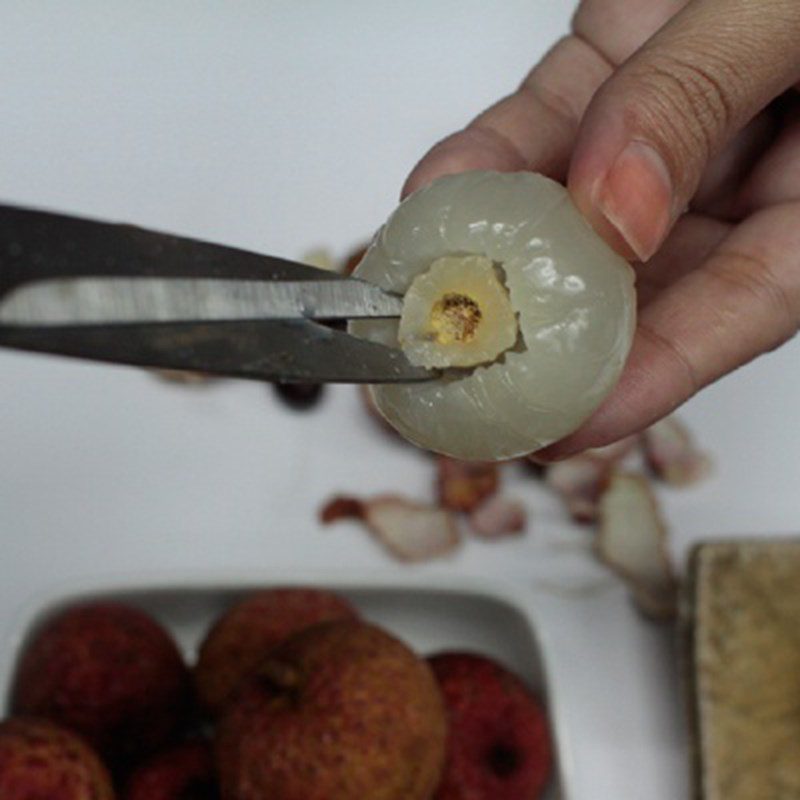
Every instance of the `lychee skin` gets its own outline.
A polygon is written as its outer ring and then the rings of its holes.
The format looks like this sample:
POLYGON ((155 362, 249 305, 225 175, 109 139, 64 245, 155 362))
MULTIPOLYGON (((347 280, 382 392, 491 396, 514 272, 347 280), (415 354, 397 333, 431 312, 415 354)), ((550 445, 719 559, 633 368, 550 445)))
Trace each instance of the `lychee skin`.
POLYGON ((166 743, 182 720, 188 704, 190 685, 189 674, 175 643, 167 632, 145 612, 122 604, 107 602, 94 602, 71 607, 45 622, 24 651, 18 666, 12 697, 13 712, 47 718, 81 734, 115 767, 135 757, 152 752, 166 743))
POLYGON ((288 587, 263 590, 249 596, 233 606, 215 622, 200 646, 198 661, 194 670, 195 687, 200 702, 213 715, 219 714, 226 700, 234 689, 273 648, 297 632, 316 623, 341 619, 355 619, 359 615, 349 602, 333 592, 308 588, 292 588, 288 587))
POLYGON ((94 751, 78 736, 48 721, 33 718, 19 717, 0 722, 0 799, 5 800, 38 800, 43 797, 49 800, 115 800, 110 775, 94 751))
POLYGON ((273 652, 239 691, 223 716, 218 730, 216 750, 223 800, 390 800, 431 800, 443 767, 446 725, 442 699, 429 666, 400 641, 373 625, 347 621, 320 624, 296 635, 273 652))
POLYGON ((123 800, 217 800, 219 796, 215 773, 212 748, 207 741, 199 739, 182 743, 159 753, 137 769, 129 779, 123 800))
POLYGON ((514 675, 491 659, 474 654, 453 652, 433 656, 429 660, 444 697, 449 723, 446 763, 442 780, 433 800, 537 800, 545 789, 551 772, 552 750, 545 711, 536 696, 514 675))

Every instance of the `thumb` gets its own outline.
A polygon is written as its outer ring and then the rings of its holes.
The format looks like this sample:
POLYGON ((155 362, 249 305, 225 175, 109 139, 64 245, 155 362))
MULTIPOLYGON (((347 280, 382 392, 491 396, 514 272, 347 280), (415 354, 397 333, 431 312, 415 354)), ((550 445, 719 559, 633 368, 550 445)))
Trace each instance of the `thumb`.
POLYGON ((696 190, 708 162, 761 110, 800 78, 800 3, 795 0, 693 0, 612 75, 595 96, 583 119, 570 166, 568 185, 578 206, 607 241, 626 257, 646 260, 653 255, 696 190))

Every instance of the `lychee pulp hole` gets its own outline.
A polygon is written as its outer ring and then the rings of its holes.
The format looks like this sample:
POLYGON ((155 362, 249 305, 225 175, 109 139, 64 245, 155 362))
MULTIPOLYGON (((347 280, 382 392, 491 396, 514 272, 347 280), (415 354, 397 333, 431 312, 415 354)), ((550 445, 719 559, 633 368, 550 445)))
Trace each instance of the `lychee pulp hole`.
POLYGON ((398 333, 398 342, 412 363, 430 368, 468 368, 493 362, 518 342, 519 326, 516 312, 512 305, 502 267, 483 255, 444 255, 431 263, 427 269, 416 276, 406 292, 398 333))
POLYGON ((441 344, 447 345, 457 342, 468 342, 474 339, 483 315, 479 305, 474 299, 464 294, 452 293, 447 293, 433 305, 430 316, 430 327, 436 340, 441 344))
POLYGON ((486 760, 493 774, 500 778, 507 778, 517 771, 520 764, 520 755, 516 749, 505 744, 499 743, 492 746, 486 754, 486 760))

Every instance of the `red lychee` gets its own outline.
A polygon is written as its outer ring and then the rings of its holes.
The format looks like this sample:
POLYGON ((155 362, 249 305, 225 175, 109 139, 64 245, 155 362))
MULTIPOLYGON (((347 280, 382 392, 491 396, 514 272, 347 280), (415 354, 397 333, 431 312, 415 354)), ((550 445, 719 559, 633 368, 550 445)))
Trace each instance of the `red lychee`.
POLYGON ((489 658, 469 653, 442 653, 429 659, 443 694, 449 722, 446 764, 435 800, 534 800, 540 798, 549 778, 552 756, 546 714, 539 700, 516 676, 489 658))
POLYGON ((15 712, 47 718, 81 734, 113 764, 119 765, 138 755, 152 752, 166 743, 182 719, 187 705, 190 685, 188 671, 172 638, 154 619, 139 609, 112 602, 93 602, 70 607, 47 621, 34 635, 21 656, 12 695, 12 706, 15 712))
POLYGON ((202 704, 213 714, 218 714, 232 691, 272 649, 292 635, 316 623, 341 619, 355 619, 358 613, 347 600, 332 592, 308 588, 287 588, 265 589, 251 595, 234 605, 213 625, 200 646, 198 662, 195 667, 194 676, 197 694, 202 704))
POLYGON ((138 768, 129 779, 124 796, 125 800, 218 800, 219 794, 215 774, 212 748, 207 741, 198 739, 182 743, 157 754, 138 768))
POLYGON ((344 621, 319 624, 292 637, 263 661, 225 709, 217 734, 217 760, 223 800, 428 800, 437 786, 444 759, 446 724, 441 696, 429 666, 403 643, 377 627, 360 622, 344 621))
POLYGON ((113 800, 114 794, 109 774, 94 751, 77 735, 48 721, 33 718, 19 717, 0 722, 0 799, 5 800, 113 800))

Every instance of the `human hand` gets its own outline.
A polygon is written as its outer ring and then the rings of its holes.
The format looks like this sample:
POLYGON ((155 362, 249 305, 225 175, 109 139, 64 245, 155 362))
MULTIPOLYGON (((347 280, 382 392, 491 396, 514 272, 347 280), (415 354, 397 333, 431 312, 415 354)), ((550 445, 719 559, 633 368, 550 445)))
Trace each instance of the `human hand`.
POLYGON ((468 127, 437 144, 413 170, 404 189, 405 194, 441 175, 473 169, 534 170, 566 182, 577 205, 608 244, 636 263, 639 312, 637 332, 626 368, 614 392, 578 432, 536 454, 543 459, 559 458, 622 438, 668 414, 706 385, 792 337, 800 328, 800 36, 800 3, 795 0, 582 0, 574 18, 572 34, 559 42, 530 73, 518 90, 481 114, 468 127))

